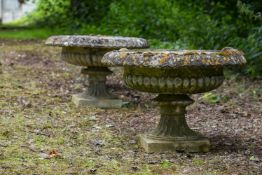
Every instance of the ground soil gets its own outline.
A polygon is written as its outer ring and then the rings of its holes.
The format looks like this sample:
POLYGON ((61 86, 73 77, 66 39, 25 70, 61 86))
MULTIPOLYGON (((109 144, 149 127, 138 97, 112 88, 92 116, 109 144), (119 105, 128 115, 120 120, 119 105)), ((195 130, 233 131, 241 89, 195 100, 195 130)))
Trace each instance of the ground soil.
POLYGON ((0 174, 6 175, 17 174, 143 174, 190 174, 194 175, 211 174, 243 174, 258 175, 262 174, 262 80, 251 80, 247 77, 228 75, 223 85, 210 93, 193 95, 195 103, 188 108, 187 121, 190 127, 209 138, 212 145, 211 151, 207 153, 188 153, 184 152, 168 153, 145 153, 136 140, 137 134, 145 132, 155 127, 159 119, 159 112, 155 103, 151 100, 156 94, 142 93, 125 87, 122 80, 122 70, 118 68, 113 68, 114 74, 108 78, 108 85, 113 93, 130 102, 128 107, 121 109, 104 110, 91 107, 75 107, 71 100, 71 95, 82 91, 87 85, 86 77, 80 75, 80 68, 63 62, 59 59, 60 48, 46 47, 42 41, 16 41, 0 40, 0 59, 2 72, 0 76, 0 174))

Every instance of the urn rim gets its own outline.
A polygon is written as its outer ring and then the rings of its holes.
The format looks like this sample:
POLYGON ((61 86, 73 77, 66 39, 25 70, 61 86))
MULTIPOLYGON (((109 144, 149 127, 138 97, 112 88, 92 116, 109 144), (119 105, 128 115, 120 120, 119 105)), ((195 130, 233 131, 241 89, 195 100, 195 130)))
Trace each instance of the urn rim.
POLYGON ((96 48, 105 48, 112 49, 129 48, 133 49, 138 48, 146 48, 150 47, 146 39, 133 37, 113 36, 93 35, 55 35, 57 36, 52 36, 47 39, 45 43, 47 45, 53 46, 68 47, 75 47, 96 48))
POLYGON ((155 68, 163 68, 198 67, 204 68, 205 67, 230 67, 243 66, 246 62, 243 51, 228 47, 226 47, 221 50, 175 50, 153 49, 136 49, 138 50, 121 49, 117 51, 112 51, 105 54, 102 60, 103 63, 109 66, 125 66, 155 68))

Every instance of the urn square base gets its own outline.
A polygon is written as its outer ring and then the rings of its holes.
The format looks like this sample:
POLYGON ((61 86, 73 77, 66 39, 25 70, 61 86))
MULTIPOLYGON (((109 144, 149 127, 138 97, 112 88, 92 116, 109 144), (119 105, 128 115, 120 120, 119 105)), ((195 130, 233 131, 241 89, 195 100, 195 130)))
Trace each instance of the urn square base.
POLYGON ((90 96, 88 96, 81 94, 74 94, 76 95, 72 95, 72 100, 74 104, 78 107, 85 106, 91 106, 105 109, 120 108, 121 108, 128 104, 128 102, 124 102, 123 100, 115 98, 109 99, 111 98, 98 98, 90 96))
POLYGON ((178 138, 180 139, 176 140, 161 140, 149 138, 146 134, 141 134, 143 135, 139 135, 139 140, 141 145, 145 150, 147 152, 163 152, 167 151, 172 152, 178 151, 191 152, 208 152, 210 147, 210 141, 206 138, 193 139, 189 139, 185 137, 185 139, 178 138))

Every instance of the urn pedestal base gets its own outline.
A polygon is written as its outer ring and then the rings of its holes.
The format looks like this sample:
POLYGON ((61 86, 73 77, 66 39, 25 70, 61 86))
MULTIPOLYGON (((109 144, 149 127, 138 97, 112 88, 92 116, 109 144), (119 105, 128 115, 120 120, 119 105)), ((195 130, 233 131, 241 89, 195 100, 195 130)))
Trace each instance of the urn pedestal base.
POLYGON ((146 152, 163 152, 167 151, 172 152, 178 151, 191 152, 208 152, 210 147, 210 143, 208 139, 203 137, 204 138, 199 138, 196 140, 185 137, 183 138, 178 138, 178 140, 163 140, 153 139, 149 137, 145 134, 141 134, 143 135, 139 135, 139 139, 140 145, 144 148, 146 152))
POLYGON ((151 132, 147 134, 140 135, 140 143, 143 148, 148 152, 156 152, 173 151, 196 152, 208 152, 209 150, 210 144, 209 140, 201 135, 201 134, 190 129, 186 122, 185 115, 186 112, 185 107, 193 103, 193 100, 186 95, 180 94, 182 95, 168 94, 161 94, 154 99, 159 102, 161 116, 160 121, 156 129, 151 132))
POLYGON ((121 108, 129 103, 123 101, 123 100, 115 98, 115 99, 102 98, 98 98, 90 96, 84 95, 86 94, 80 93, 82 94, 76 94, 72 96, 72 100, 74 104, 78 107, 85 106, 91 106, 106 109, 121 108))
POLYGON ((123 102, 122 100, 111 94, 106 86, 106 76, 112 73, 108 68, 104 67, 89 67, 91 68, 82 69, 81 73, 83 74, 87 74, 89 77, 88 82, 89 80, 89 85, 86 91, 82 93, 73 95, 72 98, 73 103, 77 106, 92 106, 100 108, 120 108, 127 104, 127 102, 123 102))

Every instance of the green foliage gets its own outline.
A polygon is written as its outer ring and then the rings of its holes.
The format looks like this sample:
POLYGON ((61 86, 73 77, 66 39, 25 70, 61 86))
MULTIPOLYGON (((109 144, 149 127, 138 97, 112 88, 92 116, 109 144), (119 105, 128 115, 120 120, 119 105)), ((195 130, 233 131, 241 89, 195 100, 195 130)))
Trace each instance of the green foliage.
POLYGON ((56 28, 57 29, 45 28, 24 28, 17 30, 16 29, 10 30, 0 30, 0 38, 3 39, 11 39, 22 40, 41 39, 45 39, 50 36, 53 35, 63 34, 64 31, 56 28))
POLYGON ((110 4, 114 1, 112 0, 100 0, 96 1, 88 0, 71 0, 71 4, 70 2, 71 8, 71 13, 74 17, 74 18, 78 20, 78 22, 85 23, 94 23, 96 24, 100 22, 107 13, 109 9, 110 4))
POLYGON ((168 160, 164 160, 160 165, 161 168, 166 169, 172 166, 172 162, 171 164, 168 160))
POLYGON ((258 75, 262 75, 262 26, 258 26, 260 27, 255 27, 250 30, 250 32, 247 37, 243 38, 239 37, 232 38, 231 43, 233 45, 236 47, 240 48, 245 52, 245 56, 248 62, 246 72, 253 77, 257 76, 258 75))
POLYGON ((220 103, 224 103, 228 101, 229 101, 229 97, 228 96, 224 96, 220 94, 216 94, 211 92, 206 92, 208 93, 204 93, 204 94, 200 99, 207 103, 212 104, 220 103))
POLYGON ((151 45, 155 48, 182 49, 221 49, 226 46, 234 47, 244 51, 249 64, 244 72, 252 76, 262 75, 262 16, 261 18, 262 3, 258 0, 251 1, 249 0, 202 0, 198 1, 190 0, 186 1, 182 0, 173 1, 169 0, 105 0, 92 1, 88 0, 39 0, 37 10, 27 18, 39 26, 46 26, 63 28, 67 28, 71 33, 86 34, 94 34, 117 35, 143 37, 150 40, 151 45))
POLYGON ((36 1, 37 5, 37 9, 31 14, 27 17, 29 24, 33 24, 39 26, 59 27, 63 26, 68 26, 73 19, 74 18, 71 18, 69 14, 70 12, 70 0, 40 0, 36 1))
POLYGON ((157 1, 153 0, 142 1, 142 0, 137 1, 127 0, 123 0, 112 3, 110 7, 110 10, 107 16, 104 20, 103 25, 108 27, 109 32, 115 34, 127 35, 142 36, 148 38, 155 38, 160 39, 160 37, 162 41, 173 41, 177 39, 175 31, 169 23, 168 25, 168 19, 170 18, 171 10, 176 10, 173 5, 174 9, 171 9, 171 2, 164 0, 157 1))

